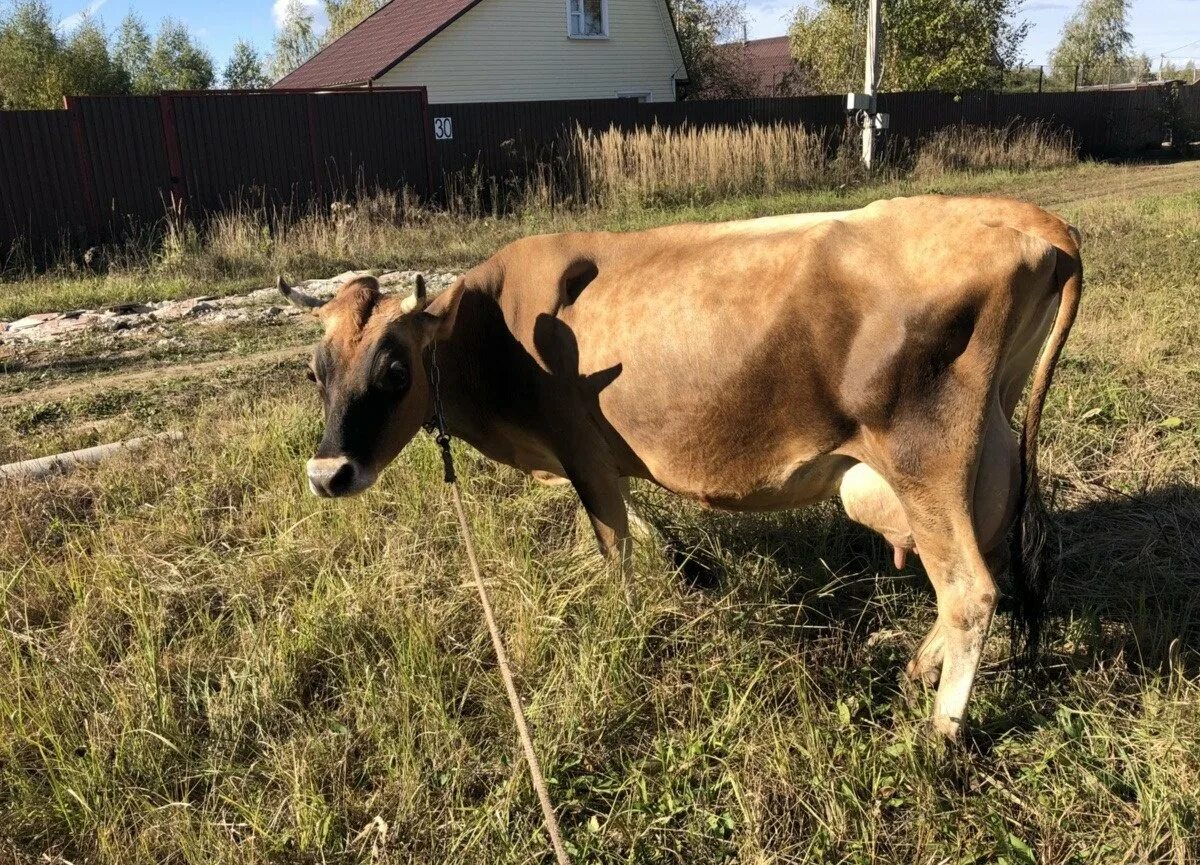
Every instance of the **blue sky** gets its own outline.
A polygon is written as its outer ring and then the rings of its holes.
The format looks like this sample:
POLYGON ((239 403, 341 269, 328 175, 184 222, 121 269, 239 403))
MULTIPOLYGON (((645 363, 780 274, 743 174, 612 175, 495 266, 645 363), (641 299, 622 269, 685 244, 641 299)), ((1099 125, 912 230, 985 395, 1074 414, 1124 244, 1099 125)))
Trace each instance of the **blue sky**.
MULTIPOLYGON (((170 16, 182 20, 202 40, 221 66, 237 38, 246 38, 264 51, 268 49, 274 31, 277 7, 281 7, 285 0, 52 0, 52 7, 68 29, 74 16, 89 8, 112 30, 131 7, 153 28, 162 17, 170 16)), ((1137 50, 1144 51, 1157 61, 1159 54, 1178 47, 1176 54, 1200 60, 1200 0, 1133 0, 1130 24, 1137 50)), ((1057 41, 1063 22, 1077 4, 1072 0, 1026 0, 1021 15, 1034 25, 1024 46, 1024 54, 1032 64, 1044 63, 1050 50, 1057 41)), ((753 38, 781 35, 786 31, 787 21, 797 0, 748 0, 749 34, 753 38)), ((317 6, 316 0, 309 0, 310 5, 317 6)), ((546 0, 553 5, 561 0, 546 0)))

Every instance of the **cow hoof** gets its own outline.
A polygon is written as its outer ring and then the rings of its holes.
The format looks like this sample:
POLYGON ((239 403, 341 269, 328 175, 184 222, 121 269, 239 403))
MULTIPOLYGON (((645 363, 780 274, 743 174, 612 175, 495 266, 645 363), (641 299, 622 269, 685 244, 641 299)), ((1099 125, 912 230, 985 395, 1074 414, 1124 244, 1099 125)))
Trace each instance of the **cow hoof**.
POLYGON ((909 662, 906 668, 906 675, 913 682, 922 684, 930 688, 934 688, 940 683, 941 663, 940 657, 934 665, 924 662, 918 657, 909 662))
POLYGON ((949 743, 958 744, 963 741, 964 733, 963 719, 944 715, 932 715, 931 720, 931 725, 939 738, 949 743))

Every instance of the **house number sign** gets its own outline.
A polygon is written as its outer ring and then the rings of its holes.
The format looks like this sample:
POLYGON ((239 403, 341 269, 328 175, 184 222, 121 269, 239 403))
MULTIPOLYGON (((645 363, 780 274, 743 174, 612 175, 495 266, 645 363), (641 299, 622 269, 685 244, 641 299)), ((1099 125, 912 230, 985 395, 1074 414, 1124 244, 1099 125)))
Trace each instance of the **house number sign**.
POLYGON ((435 140, 451 140, 453 136, 452 118, 448 117, 434 117, 433 122, 434 136, 435 140))

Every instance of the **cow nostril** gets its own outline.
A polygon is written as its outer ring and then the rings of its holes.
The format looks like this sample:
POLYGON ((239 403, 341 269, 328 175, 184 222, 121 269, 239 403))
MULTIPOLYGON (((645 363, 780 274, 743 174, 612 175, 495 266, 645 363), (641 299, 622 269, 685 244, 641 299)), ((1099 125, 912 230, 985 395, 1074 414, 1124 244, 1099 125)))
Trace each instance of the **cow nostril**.
POLYGON ((337 496, 345 493, 352 488, 355 478, 355 468, 352 462, 346 461, 340 465, 333 475, 329 479, 326 485, 330 494, 337 496))

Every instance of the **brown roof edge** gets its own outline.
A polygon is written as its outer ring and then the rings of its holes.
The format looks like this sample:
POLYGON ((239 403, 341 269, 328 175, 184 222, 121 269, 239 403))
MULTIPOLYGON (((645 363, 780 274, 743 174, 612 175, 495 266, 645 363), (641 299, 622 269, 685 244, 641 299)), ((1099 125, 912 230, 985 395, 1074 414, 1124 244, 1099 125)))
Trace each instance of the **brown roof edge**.
MULTIPOLYGON (((276 89, 277 85, 283 82, 334 45, 338 41, 365 24, 396 0, 389 0, 389 2, 382 5, 349 30, 344 33, 336 39, 321 47, 317 52, 307 59, 296 68, 271 85, 269 89, 276 89)), ((369 82, 374 78, 362 80, 358 82, 340 82, 329 87, 349 87, 358 86, 369 82)))
POLYGON ((478 5, 483 0, 474 0, 456 14, 449 18, 389 64, 373 75, 372 80, 378 79, 388 72, 405 59, 410 56, 453 23, 478 5))
POLYGON ((680 39, 678 27, 670 0, 661 0, 666 6, 673 33, 676 41, 677 48, 679 48, 682 66, 683 78, 677 80, 686 82, 690 80, 690 74, 686 65, 686 58, 683 57, 682 50, 682 44, 680 39))

